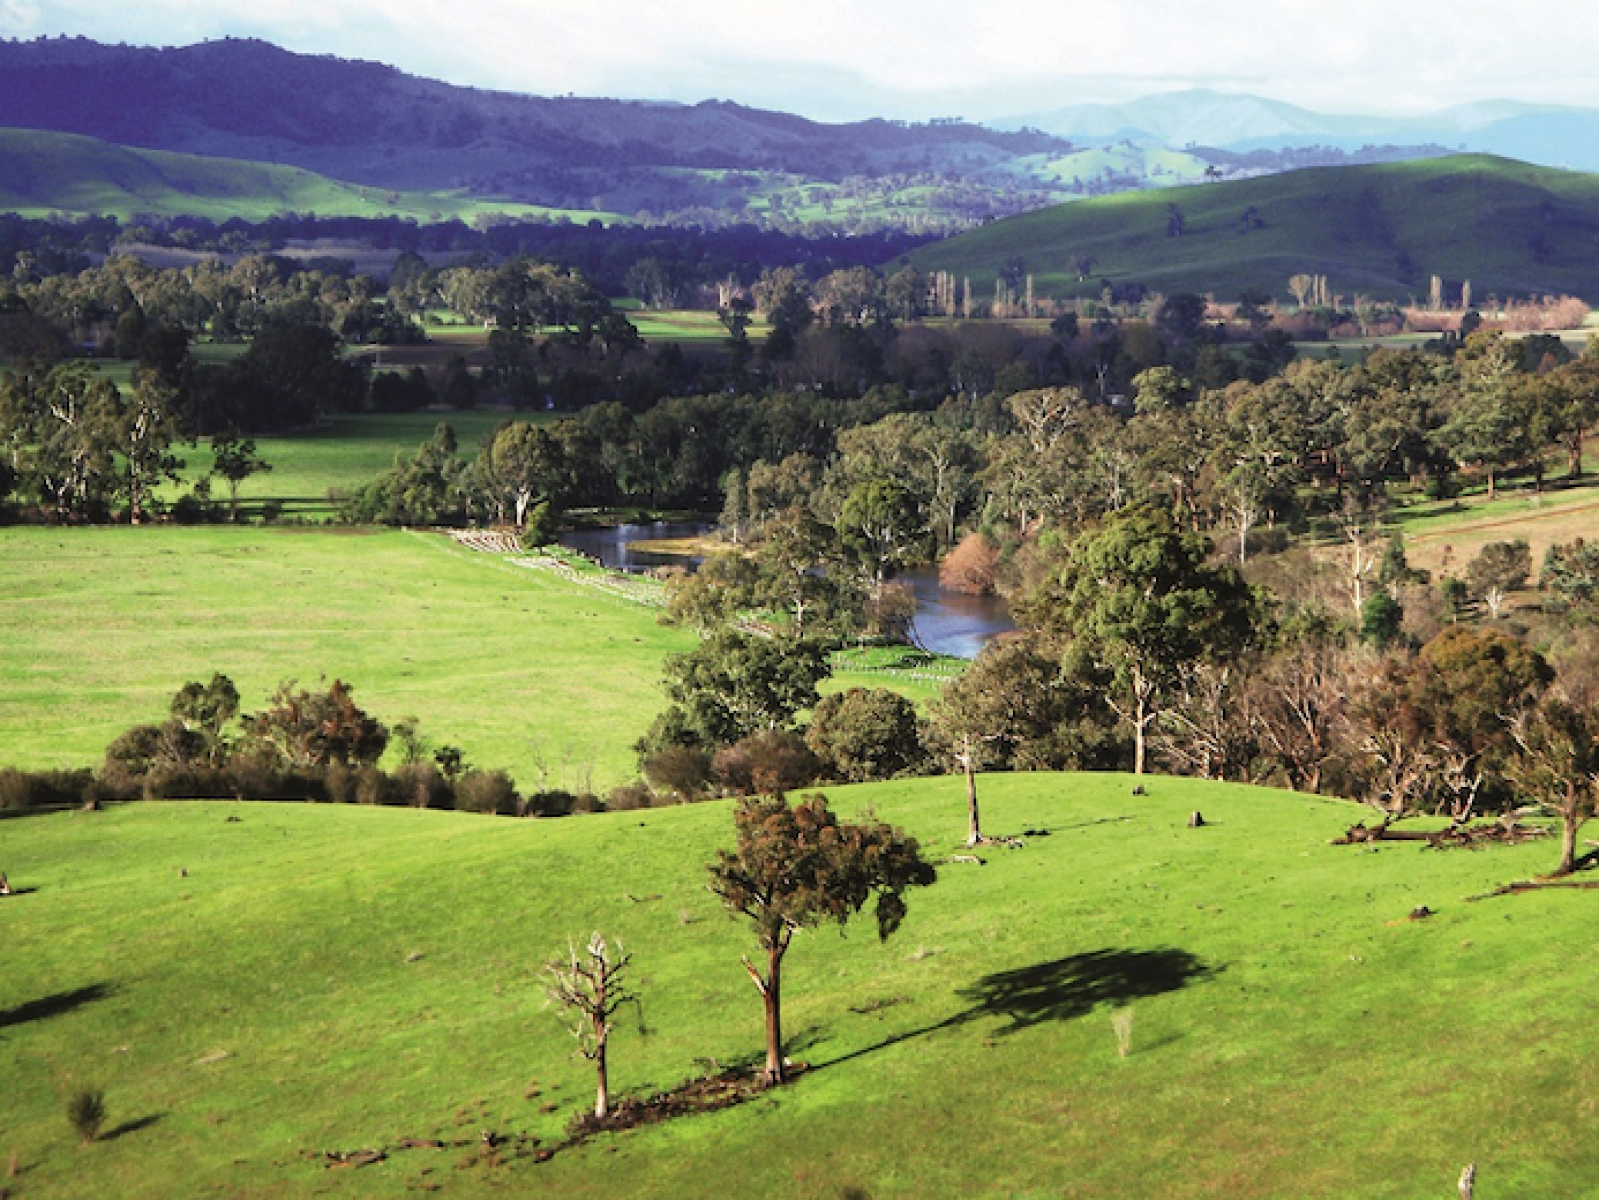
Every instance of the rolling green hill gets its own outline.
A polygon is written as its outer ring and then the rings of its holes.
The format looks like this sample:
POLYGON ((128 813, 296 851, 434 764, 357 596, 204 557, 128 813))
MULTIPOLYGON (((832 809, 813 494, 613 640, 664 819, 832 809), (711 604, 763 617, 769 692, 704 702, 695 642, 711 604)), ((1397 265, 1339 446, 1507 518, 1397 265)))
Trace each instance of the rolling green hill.
POLYGON ((33 217, 52 214, 161 215, 195 214, 219 221, 235 217, 258 221, 282 211, 313 212, 325 216, 409 216, 421 219, 466 219, 484 210, 531 216, 548 210, 522 205, 501 204, 442 194, 391 191, 342 183, 295 167, 130 148, 72 134, 0 129, 0 210, 33 217))
POLYGON ((162 717, 172 693, 186 681, 220 671, 234 678, 250 710, 262 704, 281 680, 343 679, 355 685, 358 702, 388 724, 416 715, 430 739, 459 746, 474 765, 509 769, 523 788, 608 789, 634 776, 636 757, 631 747, 666 701, 659 685, 662 657, 693 646, 693 634, 658 625, 655 611, 541 571, 522 569, 433 533, 283 526, 60 529, 11 528, 0 531, 0 629, 0 766, 96 765, 110 740, 130 725, 162 717))
MULTIPOLYGON (((1399 1200, 1450 1195, 1463 1165, 1476 1162, 1480 1197, 1593 1196, 1599 1168, 1586 1066, 1597 1047, 1582 948, 1591 940, 1593 893, 1561 889, 1469 903, 1466 898, 1549 865, 1549 844, 1471 852, 1327 845, 1360 811, 1335 801, 1239 786, 1159 779, 1134 798, 1128 776, 987 776, 987 821, 995 831, 1045 830, 1023 849, 986 851, 987 865, 944 864, 937 885, 914 893, 900 934, 881 946, 866 928, 801 934, 785 964, 789 1053, 812 1067, 791 1085, 738 1107, 599 1138, 538 1163, 525 1143, 487 1159, 481 1135, 530 1135, 557 1147, 567 1119, 591 1099, 592 1074, 542 1001, 541 964, 598 928, 633 950, 643 1013, 628 1012, 612 1043, 612 1087, 639 1096, 759 1054, 761 1005, 737 959, 751 941, 706 892, 703 864, 732 837, 726 803, 537 822, 410 810, 236 803, 146 804, 0 820, 0 865, 25 893, 0 899, 6 968, 0 975, 0 1160, 15 1154, 12 1197, 331 1196, 798 1197, 1060 1197, 1399 1200), (105 1139, 80 1149, 63 1115, 67 1096, 100 1085, 110 1110, 105 1139), (387 1148, 386 1162, 325 1170, 322 1151, 387 1148), (1131 1014, 1130 1054, 1120 1058, 1111 1015, 1131 1014)), ((835 790, 836 807, 853 816, 869 805, 942 859, 964 830, 961 781, 950 778, 835 790)))
POLYGON ((1250 180, 1123 194, 1074 203, 1004 220, 916 251, 908 259, 923 271, 943 270, 970 277, 977 295, 991 294, 995 277, 1018 259, 1044 294, 1098 297, 1104 279, 1141 283, 1154 291, 1213 293, 1224 299, 1253 287, 1286 299, 1288 277, 1300 273, 1326 275, 1330 291, 1352 301, 1356 293, 1399 302, 1426 296, 1432 274, 1454 285, 1468 279, 1480 304, 1491 294, 1522 296, 1558 292, 1599 299, 1599 176, 1535 167, 1489 156, 1472 155, 1397 164, 1312 169, 1250 180), (1084 280, 1072 266, 1079 256, 1092 261, 1084 280), (1172 235, 1174 210, 1181 222, 1181 235, 1172 235))

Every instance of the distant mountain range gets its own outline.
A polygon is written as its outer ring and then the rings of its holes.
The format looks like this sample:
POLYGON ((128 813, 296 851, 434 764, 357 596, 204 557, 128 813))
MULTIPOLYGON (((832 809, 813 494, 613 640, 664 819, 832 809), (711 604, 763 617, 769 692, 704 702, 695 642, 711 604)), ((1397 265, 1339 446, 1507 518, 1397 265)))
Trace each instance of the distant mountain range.
POLYGON ((1126 141, 1175 147, 1200 146, 1240 153, 1320 145, 1352 151, 1375 145, 1440 147, 1453 151, 1485 152, 1542 165, 1581 170, 1599 170, 1599 110, 1533 105, 1510 101, 1488 101, 1446 109, 1427 116, 1399 118, 1321 113, 1253 95, 1191 90, 1147 97, 1123 104, 1083 104, 991 122, 997 129, 1031 129, 1085 143, 1126 141))
POLYGON ((415 77, 377 63, 293 54, 261 41, 230 39, 172 49, 107 46, 83 38, 0 42, 0 126, 69 132, 128 146, 294 165, 358 184, 412 190, 501 190, 565 171, 659 168, 785 170, 827 178, 955 166, 976 170, 1013 157, 1071 149, 1057 138, 956 122, 907 125, 881 120, 833 126, 717 100, 691 105, 606 99, 546 98, 465 88, 415 77))
POLYGON ((580 221, 594 218, 711 226, 749 221, 792 233, 860 233, 888 227, 934 236, 1070 200, 1133 190, 1258 176, 1297 168, 1439 157, 1463 146, 1542 164, 1599 169, 1599 113, 1492 102, 1407 121, 1321 114, 1256 97, 1190 91, 1118 105, 1081 105, 985 125, 949 120, 828 124, 722 101, 685 104, 613 99, 547 98, 466 88, 412 76, 382 64, 292 53, 262 41, 229 39, 169 49, 106 45, 80 37, 0 42, 0 128, 91 138, 111 146, 257 164, 232 180, 223 168, 119 158, 84 145, 11 138, 0 145, 0 200, 22 210, 170 214, 196 195, 194 211, 225 215, 313 202, 358 211, 465 214, 484 209, 554 211, 580 221), (315 172, 318 181, 271 176, 262 164, 315 172))

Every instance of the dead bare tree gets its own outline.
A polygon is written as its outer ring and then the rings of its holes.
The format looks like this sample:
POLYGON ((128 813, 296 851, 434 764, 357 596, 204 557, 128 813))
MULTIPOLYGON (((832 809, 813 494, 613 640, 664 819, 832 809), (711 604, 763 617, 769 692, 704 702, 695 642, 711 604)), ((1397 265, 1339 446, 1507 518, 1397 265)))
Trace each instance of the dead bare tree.
POLYGON ((1272 656, 1251 686, 1256 698, 1249 708, 1249 718, 1255 723, 1257 736, 1282 766, 1290 787, 1298 791, 1320 792, 1324 768, 1342 745, 1353 681, 1353 663, 1348 653, 1330 642, 1317 644, 1304 644, 1272 656))
POLYGON ((1518 751, 1507 766, 1507 773, 1521 794, 1562 821, 1562 856, 1554 874, 1559 877, 1575 871, 1577 838, 1582 825, 1599 810, 1599 712, 1591 702, 1551 692, 1536 707, 1520 712, 1508 722, 1518 751))
POLYGON ((610 1113, 607 1055, 608 1039, 614 1028, 614 1016, 626 1005, 638 1002, 623 978, 632 956, 618 943, 612 946, 600 932, 594 932, 583 950, 570 943, 566 958, 545 963, 550 979, 547 989, 550 1001, 560 1008, 583 1056, 596 1064, 597 1086, 594 1117, 603 1121, 610 1113))

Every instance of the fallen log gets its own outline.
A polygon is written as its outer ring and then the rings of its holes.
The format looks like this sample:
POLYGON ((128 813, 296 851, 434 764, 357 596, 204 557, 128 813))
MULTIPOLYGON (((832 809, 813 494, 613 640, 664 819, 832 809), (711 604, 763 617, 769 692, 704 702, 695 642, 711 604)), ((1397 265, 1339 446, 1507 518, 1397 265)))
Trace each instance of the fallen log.
POLYGON ((1467 901, 1474 901, 1508 895, 1558 888, 1564 888, 1582 890, 1599 890, 1599 880, 1585 881, 1577 881, 1565 879, 1546 879, 1542 880, 1521 880, 1502 885, 1488 892, 1466 897, 1467 901))
POLYGON ((1472 847, 1490 843, 1515 844, 1548 836, 1548 830, 1540 826, 1531 826, 1512 821, 1486 821, 1471 825, 1453 825, 1437 831, 1397 830, 1384 823, 1370 828, 1361 821, 1348 828, 1342 836, 1330 840, 1333 845, 1367 844, 1375 842, 1421 842, 1438 849, 1454 846, 1472 847))

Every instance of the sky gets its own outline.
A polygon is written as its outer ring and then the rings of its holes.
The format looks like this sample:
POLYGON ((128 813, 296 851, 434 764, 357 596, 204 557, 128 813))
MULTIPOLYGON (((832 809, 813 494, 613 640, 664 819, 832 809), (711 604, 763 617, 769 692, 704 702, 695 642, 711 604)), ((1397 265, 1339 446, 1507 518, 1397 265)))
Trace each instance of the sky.
POLYGON ((692 101, 721 98, 835 122, 877 116, 916 120, 951 116, 990 120, 1088 102, 1117 102, 1194 87, 1261 95, 1325 112, 1412 116, 1487 98, 1599 108, 1599 75, 1591 59, 1599 40, 1599 0, 1341 0, 1093 0, 619 0, 486 0, 448 5, 430 0, 0 0, 0 37, 77 35, 137 45, 172 46, 229 36, 261 38, 294 51, 375 60, 450 83, 524 93, 692 101))

